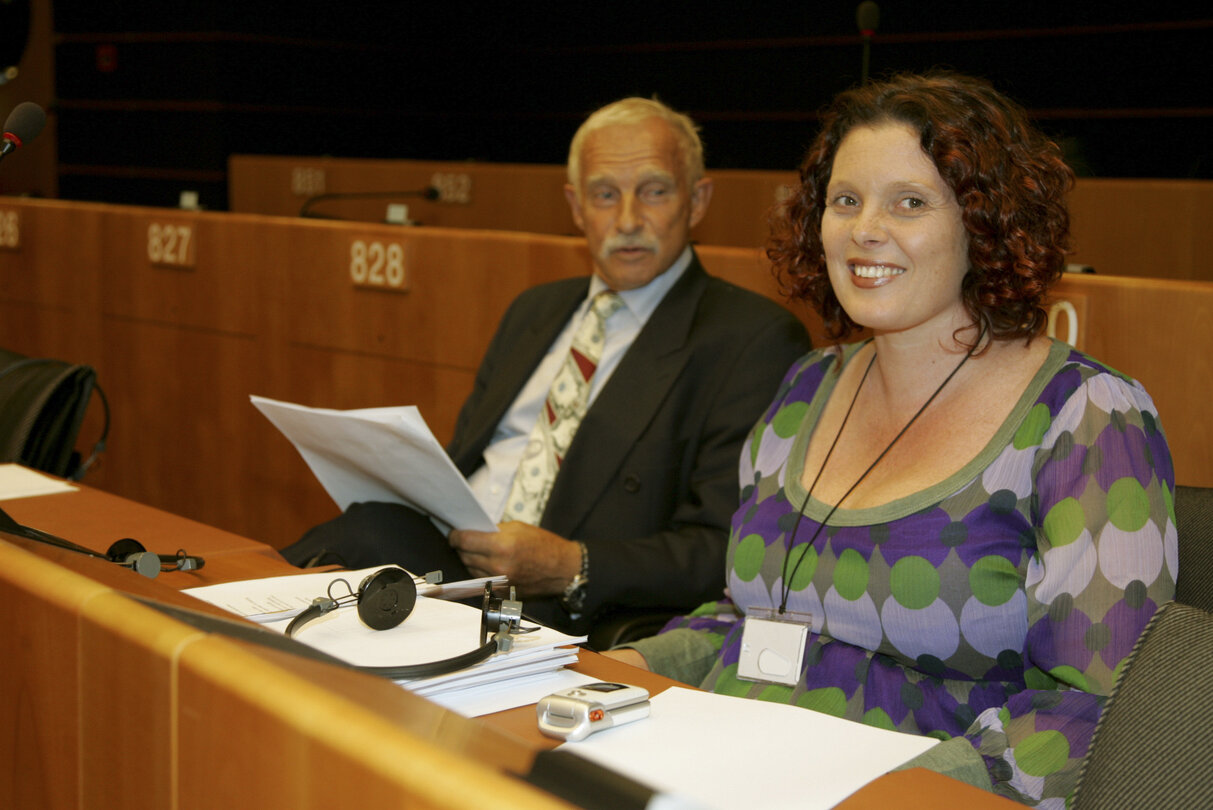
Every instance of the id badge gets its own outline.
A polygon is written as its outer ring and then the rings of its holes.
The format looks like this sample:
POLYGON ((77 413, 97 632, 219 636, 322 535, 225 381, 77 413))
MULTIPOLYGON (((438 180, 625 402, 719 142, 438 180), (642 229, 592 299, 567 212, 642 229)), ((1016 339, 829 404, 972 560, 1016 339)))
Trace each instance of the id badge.
POLYGON ((738 679, 763 683, 772 683, 793 686, 798 683, 802 669, 806 642, 812 619, 810 614, 787 612, 780 614, 775 610, 767 608, 749 608, 745 622, 737 673, 738 679))

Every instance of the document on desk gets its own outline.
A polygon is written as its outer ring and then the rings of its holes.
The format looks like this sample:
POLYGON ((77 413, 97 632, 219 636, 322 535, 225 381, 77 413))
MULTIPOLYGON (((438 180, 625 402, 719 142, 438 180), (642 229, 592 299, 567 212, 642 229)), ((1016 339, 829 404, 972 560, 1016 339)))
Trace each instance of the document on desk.
MULTIPOLYGON (((401 666, 442 660, 472 651, 481 645, 481 609, 425 595, 464 584, 456 583, 443 586, 420 586, 415 609, 400 626, 378 632, 361 623, 352 604, 309 622, 295 636, 297 640, 357 666, 401 666)), ((549 684, 553 675, 578 660, 576 644, 585 641, 585 636, 575 637, 523 620, 523 628, 537 627, 536 631, 515 635, 512 649, 467 668, 431 678, 398 681, 404 688, 443 703, 441 696, 451 694, 450 705, 462 713, 479 715, 536 702, 535 694, 547 686, 530 686, 530 682, 549 684)), ((358 589, 360 581, 380 568, 308 573, 184 589, 186 593, 283 633, 288 621, 318 596, 340 597, 358 589)))
MULTIPOLYGON (((344 595, 347 589, 355 592, 363 580, 376 572, 392 566, 383 565, 359 570, 291 574, 282 576, 230 582, 184 589, 183 592, 242 617, 260 623, 288 622, 309 606, 316 597, 326 594, 330 586, 334 586, 333 597, 344 595)), ((465 599, 483 594, 485 583, 505 583, 505 576, 496 576, 449 583, 434 584, 422 583, 417 586, 418 594, 443 599, 465 599)))
POLYGON ((673 687, 652 698, 649 718, 595 734, 582 741, 563 745, 560 750, 577 754, 665 793, 686 797, 715 810, 830 808, 862 786, 934 746, 936 739, 880 729, 795 706, 673 687))
POLYGON ((78 487, 35 471, 14 463, 0 464, 0 500, 22 498, 48 494, 77 491, 78 487))
POLYGON ((427 426, 415 405, 349 410, 313 408, 252 395, 251 402, 291 441, 342 512, 353 502, 378 501, 402 503, 432 516, 442 529, 452 528, 495 531, 497 527, 481 506, 466 481, 427 426))

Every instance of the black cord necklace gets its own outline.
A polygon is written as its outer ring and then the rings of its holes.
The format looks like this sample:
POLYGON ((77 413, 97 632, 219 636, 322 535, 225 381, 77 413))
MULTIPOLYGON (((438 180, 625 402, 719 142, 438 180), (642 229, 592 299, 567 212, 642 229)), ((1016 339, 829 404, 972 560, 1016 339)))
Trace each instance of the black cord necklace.
MULTIPOLYGON (((782 566, 781 599, 779 609, 780 615, 785 614, 791 590, 791 582, 805 558, 808 550, 801 554, 789 576, 787 569, 788 563, 797 533, 813 490, 818 482, 836 446, 856 403, 860 392, 876 360, 875 346, 873 355, 859 383, 837 432, 815 477, 810 485, 798 513, 793 529, 786 542, 786 551, 782 566)), ((856 480, 830 509, 809 540, 808 547, 812 547, 832 516, 845 500, 887 454, 967 362, 981 343, 985 333, 984 327, 979 334, 976 342, 920 408, 871 464, 856 480)))

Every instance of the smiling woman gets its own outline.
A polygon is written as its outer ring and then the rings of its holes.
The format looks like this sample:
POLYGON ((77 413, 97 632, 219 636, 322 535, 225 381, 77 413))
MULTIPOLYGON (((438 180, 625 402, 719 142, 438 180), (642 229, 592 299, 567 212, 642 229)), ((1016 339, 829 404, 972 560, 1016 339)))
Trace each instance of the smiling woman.
POLYGON ((955 196, 921 148, 917 133, 908 125, 888 123, 854 129, 838 150, 827 192, 828 204, 822 218, 822 238, 826 248, 831 289, 852 319, 879 331, 909 328, 935 318, 950 329, 960 328, 969 322, 958 292, 968 268, 968 240, 955 196))
POLYGON ((983 82, 951 74, 903 76, 843 93, 826 112, 769 253, 786 288, 815 307, 837 339, 869 326, 873 340, 817 350, 795 364, 741 452, 739 508, 733 518, 726 569, 728 595, 619 652, 619 657, 714 691, 785 702, 946 742, 914 761, 1032 805, 1064 808, 1118 668, 1156 608, 1173 597, 1177 566, 1173 468, 1155 406, 1142 386, 1060 342, 1043 337, 1043 296, 1061 271, 1069 230, 1063 195, 1073 179, 1056 146, 1030 128, 1022 111, 983 82))

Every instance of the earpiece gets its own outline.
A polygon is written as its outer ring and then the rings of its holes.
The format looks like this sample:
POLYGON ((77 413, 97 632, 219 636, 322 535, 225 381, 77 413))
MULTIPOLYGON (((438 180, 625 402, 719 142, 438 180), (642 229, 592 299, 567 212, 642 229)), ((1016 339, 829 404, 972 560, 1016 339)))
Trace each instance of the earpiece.
POLYGON ((372 629, 383 630, 399 626, 416 607, 417 589, 413 577, 400 568, 385 568, 365 578, 358 588, 357 609, 360 619, 372 629))
POLYGON ((182 549, 175 555, 161 555, 150 552, 138 541, 132 538, 124 538, 112 543, 104 557, 118 564, 127 567, 148 578, 154 578, 162 571, 192 571, 200 569, 205 565, 205 559, 188 555, 182 549))

